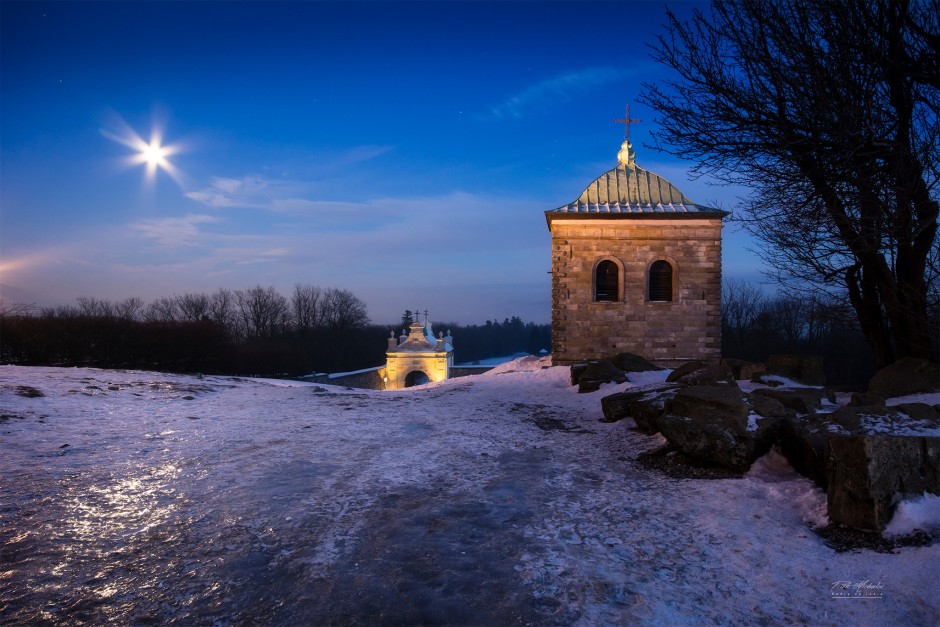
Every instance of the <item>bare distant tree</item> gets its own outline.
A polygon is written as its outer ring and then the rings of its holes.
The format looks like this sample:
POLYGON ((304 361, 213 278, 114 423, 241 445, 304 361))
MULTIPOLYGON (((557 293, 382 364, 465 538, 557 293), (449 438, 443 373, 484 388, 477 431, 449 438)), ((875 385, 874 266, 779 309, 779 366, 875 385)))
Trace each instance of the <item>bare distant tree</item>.
POLYGON ((765 297, 759 286, 737 279, 729 279, 723 283, 721 308, 722 328, 727 332, 739 334, 752 328, 764 307, 765 297))
POLYGON ((131 297, 114 304, 114 313, 116 317, 125 320, 137 320, 143 309, 144 305, 142 300, 137 297, 131 297))
POLYGON ((291 306, 294 322, 298 330, 303 333, 319 328, 323 325, 324 307, 323 289, 315 285, 296 284, 291 300, 291 306))
POLYGON ((114 317, 115 313, 115 309, 114 305, 110 300, 98 299, 91 297, 79 297, 77 300, 81 313, 86 316, 97 317, 114 317))
POLYGON ((841 294, 850 304, 879 367, 892 362, 896 356, 931 357, 927 311, 929 284, 936 276, 929 263, 936 258, 940 183, 940 5, 936 0, 714 0, 709 15, 696 11, 690 23, 681 22, 669 11, 667 33, 659 38, 653 57, 676 71, 680 79, 646 87, 644 102, 663 116, 656 137, 670 153, 697 160, 697 170, 756 190, 744 206, 745 225, 765 246, 760 254, 778 280, 791 288, 841 294))
POLYGON ((231 291, 220 287, 210 298, 208 309, 208 314, 210 319, 233 335, 235 334, 235 297, 231 291))
POLYGON ((177 322, 180 318, 180 314, 177 302, 175 298, 167 297, 160 297, 147 305, 144 309, 142 315, 143 319, 148 322, 177 322))
POLYGON ((327 327, 334 330, 348 330, 360 328, 368 324, 369 320, 365 303, 348 290, 333 288, 329 288, 325 294, 324 322, 327 327))
POLYGON ((243 335, 247 337, 271 337, 282 330, 288 317, 288 311, 287 300, 272 287, 262 288, 260 285, 246 290, 235 290, 235 300, 238 323, 243 335))
POLYGON ((188 293, 181 295, 175 295, 176 304, 182 321, 193 322, 198 322, 208 318, 210 313, 210 297, 203 293, 188 293))
POLYGON ((14 303, 10 303, 0 300, 0 316, 27 316, 37 309, 34 304, 14 303))

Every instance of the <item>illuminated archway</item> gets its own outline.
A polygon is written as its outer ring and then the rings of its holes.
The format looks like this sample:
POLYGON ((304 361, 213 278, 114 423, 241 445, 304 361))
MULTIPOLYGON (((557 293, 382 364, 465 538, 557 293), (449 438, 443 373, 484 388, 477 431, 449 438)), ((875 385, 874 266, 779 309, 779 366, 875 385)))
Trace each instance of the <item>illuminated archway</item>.
POLYGON ((405 378, 405 387, 411 387, 425 384, 430 382, 429 376, 421 370, 416 370, 409 373, 405 378))

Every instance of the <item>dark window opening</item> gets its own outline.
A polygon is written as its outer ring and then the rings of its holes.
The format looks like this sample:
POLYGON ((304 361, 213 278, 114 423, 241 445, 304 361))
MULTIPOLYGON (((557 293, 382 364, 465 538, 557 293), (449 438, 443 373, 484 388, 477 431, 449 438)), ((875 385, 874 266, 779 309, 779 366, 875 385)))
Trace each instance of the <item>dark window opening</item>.
POLYGON ((673 274, 672 267, 668 262, 660 260, 653 263, 649 270, 649 301, 669 302, 673 300, 673 274))
POLYGON ((611 302, 618 300, 619 271, 617 266, 613 261, 606 260, 599 263, 595 271, 595 301, 611 302))

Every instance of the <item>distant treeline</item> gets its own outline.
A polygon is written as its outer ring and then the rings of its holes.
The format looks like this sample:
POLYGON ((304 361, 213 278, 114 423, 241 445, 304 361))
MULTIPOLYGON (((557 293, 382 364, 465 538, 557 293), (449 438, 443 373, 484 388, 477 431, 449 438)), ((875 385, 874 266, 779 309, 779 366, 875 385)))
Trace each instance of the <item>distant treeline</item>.
MULTIPOLYGON (((298 284, 288 299, 272 287, 176 295, 145 303, 137 297, 117 302, 83 297, 73 306, 39 308, 23 305, 0 307, 0 362, 27 365, 85 366, 265 376, 299 376, 315 372, 341 372, 383 365, 390 331, 400 334, 402 324, 380 325, 370 323, 365 303, 348 290, 298 284)), ((457 361, 470 361, 519 352, 536 352, 550 347, 550 325, 524 324, 518 317, 468 326, 435 323, 434 329, 452 331, 457 361)))
MULTIPOLYGON (((755 284, 732 280, 725 282, 722 295, 722 356, 763 363, 771 354, 805 354, 822 356, 827 384, 837 386, 865 387, 876 369, 872 351, 858 327, 857 319, 848 304, 835 299, 801 298, 789 295, 768 296, 755 284)), ((932 335, 931 348, 935 360, 938 353, 938 331, 940 327, 940 317, 935 306, 930 309, 932 335)))

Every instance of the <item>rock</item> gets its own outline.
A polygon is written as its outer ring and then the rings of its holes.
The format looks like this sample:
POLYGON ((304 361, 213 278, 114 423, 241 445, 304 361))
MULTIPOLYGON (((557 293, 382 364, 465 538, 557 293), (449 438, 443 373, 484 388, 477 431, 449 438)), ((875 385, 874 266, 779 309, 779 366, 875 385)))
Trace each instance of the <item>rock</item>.
POLYGON ((695 361, 689 361, 674 369, 666 379, 667 382, 672 382, 687 374, 704 368, 708 366, 707 362, 695 361))
POLYGON ((765 395, 755 394, 751 394, 746 397, 746 401, 753 411, 762 417, 777 418, 781 418, 795 415, 795 411, 786 407, 778 399, 765 395))
POLYGON ((745 404, 743 394, 736 385, 695 386, 679 389, 673 398, 665 401, 665 412, 655 421, 660 431, 680 452, 694 459, 738 471, 746 470, 756 458, 768 451, 772 445, 782 416, 770 417, 760 417, 745 404))
POLYGON ((808 385, 815 385, 820 386, 825 385, 825 377, 822 357, 817 355, 770 355, 766 365, 767 374, 774 374, 792 379, 808 385))
POLYGON ((720 383, 729 383, 736 386, 735 376, 727 366, 716 364, 710 364, 703 362, 687 362, 672 372, 667 378, 666 382, 676 382, 691 386, 705 386, 720 383))
POLYGON ((579 393, 593 392, 599 390, 602 383, 625 383, 627 380, 626 374, 607 360, 590 361, 584 370, 580 375, 578 379, 579 393))
POLYGON ((786 407, 799 413, 808 414, 814 413, 822 407, 822 399, 828 396, 827 392, 817 388, 759 388, 752 393, 752 397, 758 395, 776 399, 786 407))
POLYGON ((642 372, 662 370, 662 368, 650 362, 641 356, 630 353, 620 353, 610 360, 616 367, 625 372, 642 372))
POLYGON ((737 471, 746 471, 757 458, 769 451, 775 439, 776 429, 782 418, 762 418, 755 420, 755 428, 750 431, 737 429, 734 421, 715 421, 676 415, 667 412, 659 418, 658 424, 664 437, 682 453, 696 460, 737 471))
POLYGON ((853 434, 880 434, 901 436, 912 435, 931 435, 933 430, 940 429, 940 416, 933 407, 922 403, 911 403, 891 407, 883 406, 843 407, 829 414, 828 420, 853 434))
POLYGON ((742 367, 749 362, 734 358, 722 357, 719 361, 719 365, 728 368, 734 375, 736 379, 740 379, 740 372, 742 367))
POLYGON ((940 427, 940 413, 936 406, 928 405, 924 403, 904 403, 893 406, 898 410, 902 412, 915 421, 926 423, 931 423, 937 427, 940 427))
POLYGON ((833 422, 825 415, 803 415, 785 418, 781 422, 778 434, 778 440, 781 452, 797 472, 810 479, 825 490, 828 484, 827 465, 829 453, 829 439, 837 434, 848 435, 848 431, 833 422))
POLYGON ((875 394, 864 392, 853 392, 850 400, 847 406, 881 406, 885 405, 885 398, 875 394))
POLYGON ((604 417, 603 422, 612 422, 629 417, 633 418, 639 428, 643 431, 651 434, 659 431, 655 421, 663 413, 665 400, 675 395, 678 384, 660 384, 617 393, 603 397, 601 401, 604 417))
POLYGON ((875 373, 869 383, 868 392, 889 398, 924 392, 930 392, 940 390, 940 370, 936 364, 924 359, 908 357, 900 359, 875 373))
POLYGON ((738 379, 743 380, 752 380, 766 372, 766 364, 760 363, 751 363, 742 365, 738 379))
POLYGON ((718 364, 728 368, 733 374, 735 380, 750 380, 756 374, 760 374, 766 371, 766 364, 748 362, 743 360, 731 358, 722 358, 718 364))
POLYGON ((743 394, 736 384, 732 385, 709 385, 693 386, 680 389, 675 396, 667 402, 665 408, 668 413, 691 418, 702 421, 711 421, 716 423, 729 425, 742 432, 747 428, 748 416, 751 409, 745 404, 743 394))
POLYGON ((830 438, 829 445, 827 501, 830 521, 863 530, 882 531, 890 520, 896 506, 903 498, 928 492, 940 496, 940 436, 854 435, 830 438))
POLYGON ((581 364, 574 364, 570 366, 570 380, 572 386, 578 385, 578 381, 581 375, 587 369, 588 363, 583 363, 581 364))

